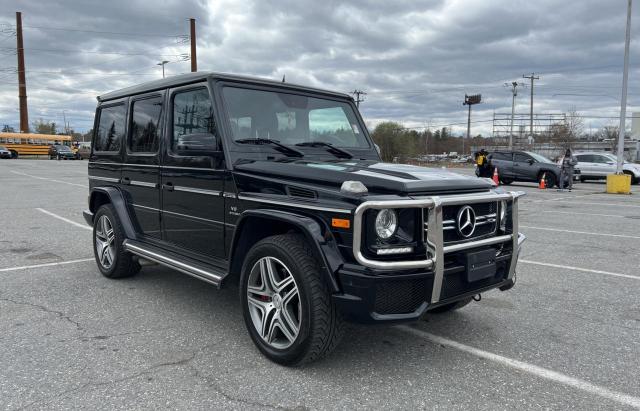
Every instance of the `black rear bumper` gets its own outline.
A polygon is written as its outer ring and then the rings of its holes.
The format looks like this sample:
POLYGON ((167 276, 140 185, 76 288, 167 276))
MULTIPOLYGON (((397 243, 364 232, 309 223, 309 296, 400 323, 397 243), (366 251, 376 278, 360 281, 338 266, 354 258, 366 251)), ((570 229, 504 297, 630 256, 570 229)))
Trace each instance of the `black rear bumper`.
POLYGON ((338 277, 344 293, 332 296, 345 318, 349 321, 366 324, 387 323, 389 324, 416 321, 426 312, 434 308, 474 296, 480 293, 497 288, 504 290, 510 289, 515 283, 515 275, 512 280, 507 278, 511 253, 506 253, 497 257, 496 262, 497 271, 494 277, 472 282, 467 282, 466 267, 452 260, 445 268, 440 301, 435 304, 430 304, 434 275, 433 271, 416 271, 401 274, 381 271, 377 272, 358 265, 345 265, 338 273, 338 277))

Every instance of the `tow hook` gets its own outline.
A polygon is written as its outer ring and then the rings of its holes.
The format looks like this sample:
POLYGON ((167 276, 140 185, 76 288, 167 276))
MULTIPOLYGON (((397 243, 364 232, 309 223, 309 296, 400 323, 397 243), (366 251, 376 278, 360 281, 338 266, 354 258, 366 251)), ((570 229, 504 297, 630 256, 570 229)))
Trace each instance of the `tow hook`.
POLYGON ((480 302, 482 298, 481 294, 478 294, 474 296, 473 295, 472 299, 477 302, 480 302))

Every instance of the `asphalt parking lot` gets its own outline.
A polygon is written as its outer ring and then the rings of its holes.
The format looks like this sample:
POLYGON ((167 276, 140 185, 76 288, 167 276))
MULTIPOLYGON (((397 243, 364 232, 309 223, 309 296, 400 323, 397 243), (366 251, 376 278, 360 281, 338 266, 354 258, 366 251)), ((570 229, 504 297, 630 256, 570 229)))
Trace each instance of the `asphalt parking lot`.
POLYGON ((493 291, 457 312, 426 317, 422 322, 406 326, 365 328, 353 325, 336 352, 325 360, 299 368, 279 367, 261 356, 246 333, 235 289, 220 289, 163 267, 145 267, 137 277, 113 281, 101 276, 93 260, 90 230, 82 218, 88 192, 85 161, 0 160, 0 409, 57 409, 80 408, 136 409, 223 409, 436 409, 464 408, 485 409, 543 408, 560 409, 640 409, 640 186, 629 196, 604 195, 604 183, 577 183, 573 192, 541 191, 532 184, 514 184, 508 188, 527 191, 520 208, 521 230, 528 236, 518 269, 518 284, 509 292, 493 291))

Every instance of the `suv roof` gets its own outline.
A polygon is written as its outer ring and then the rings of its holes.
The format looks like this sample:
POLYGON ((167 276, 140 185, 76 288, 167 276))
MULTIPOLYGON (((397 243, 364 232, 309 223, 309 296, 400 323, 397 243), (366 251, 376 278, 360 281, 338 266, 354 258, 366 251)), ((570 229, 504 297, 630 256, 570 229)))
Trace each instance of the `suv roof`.
POLYGON ((296 90, 312 92, 344 98, 352 99, 348 94, 310 87, 255 77, 243 76, 213 72, 195 72, 174 76, 163 79, 148 82, 106 93, 96 98, 100 102, 152 91, 194 83, 210 79, 232 81, 246 83, 252 83, 258 85, 265 85, 283 87, 296 90))

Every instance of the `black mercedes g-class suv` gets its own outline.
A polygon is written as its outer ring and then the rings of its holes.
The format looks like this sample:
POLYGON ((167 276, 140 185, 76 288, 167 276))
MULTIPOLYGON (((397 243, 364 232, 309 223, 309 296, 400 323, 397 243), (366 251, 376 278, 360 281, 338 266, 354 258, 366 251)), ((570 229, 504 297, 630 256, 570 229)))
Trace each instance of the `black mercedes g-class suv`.
POLYGON ((191 73, 112 92, 99 97, 89 164, 90 195, 84 217, 93 228, 93 246, 98 268, 109 279, 135 275, 145 265, 159 263, 220 287, 238 283, 243 314, 249 334, 262 353, 282 365, 312 361, 333 350, 340 338, 345 320, 366 323, 397 323, 418 320, 426 311, 443 312, 461 307, 480 293, 497 288, 505 291, 514 285, 517 258, 524 236, 518 233, 517 200, 523 193, 502 191, 487 180, 457 175, 443 170, 383 163, 350 95, 266 80, 212 73, 191 73))

